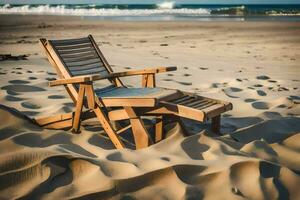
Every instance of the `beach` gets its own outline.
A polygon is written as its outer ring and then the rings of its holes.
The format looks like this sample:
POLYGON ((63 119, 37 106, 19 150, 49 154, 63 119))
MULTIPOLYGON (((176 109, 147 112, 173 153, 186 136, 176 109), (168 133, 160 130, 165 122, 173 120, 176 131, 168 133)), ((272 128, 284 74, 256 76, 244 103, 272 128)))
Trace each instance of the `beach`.
MULTIPOLYGON (((92 17, 29 15, 0 15, 0 55, 9 54, 20 58, 0 61, 0 199, 67 199, 76 198, 99 199, 245 199, 298 199, 300 195, 299 187, 300 181, 300 22, 254 21, 197 21, 126 21, 98 20, 92 17), (64 39, 85 37, 89 34, 93 35, 101 50, 115 72, 163 66, 177 66, 177 71, 158 74, 156 80, 159 87, 172 88, 195 93, 204 96, 231 102, 234 108, 222 116, 221 136, 214 135, 209 129, 209 125, 186 121, 186 125, 190 136, 183 137, 179 124, 168 127, 168 138, 147 148, 135 151, 130 149, 116 150, 98 125, 83 127, 81 134, 73 134, 69 131, 42 129, 30 119, 72 111, 74 106, 64 87, 48 87, 48 81, 58 78, 54 69, 48 61, 39 43, 39 38, 54 39, 64 39)), ((121 78, 130 87, 141 87, 141 76, 121 78)))

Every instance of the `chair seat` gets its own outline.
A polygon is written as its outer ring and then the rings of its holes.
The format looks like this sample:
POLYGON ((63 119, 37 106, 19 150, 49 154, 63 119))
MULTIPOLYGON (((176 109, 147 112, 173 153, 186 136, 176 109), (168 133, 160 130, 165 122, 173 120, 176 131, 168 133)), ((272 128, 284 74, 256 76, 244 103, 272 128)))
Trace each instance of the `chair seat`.
POLYGON ((162 88, 133 88, 119 87, 109 86, 109 87, 98 89, 95 90, 95 94, 99 97, 103 99, 115 99, 113 98, 120 99, 148 99, 150 98, 161 99, 165 97, 169 96, 178 92, 178 90, 162 88))

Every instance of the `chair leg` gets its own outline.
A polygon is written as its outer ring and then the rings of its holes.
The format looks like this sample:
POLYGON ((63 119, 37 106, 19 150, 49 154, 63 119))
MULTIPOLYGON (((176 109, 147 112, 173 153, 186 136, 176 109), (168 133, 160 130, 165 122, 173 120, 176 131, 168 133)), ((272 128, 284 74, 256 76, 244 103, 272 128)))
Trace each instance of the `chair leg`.
POLYGON ((132 132, 134 137, 136 148, 137 149, 148 147, 152 142, 148 132, 144 125, 144 124, 141 118, 137 116, 133 108, 129 107, 124 107, 130 118, 130 120, 129 118, 132 128, 132 132))
POLYGON ((221 117, 222 116, 218 115, 214 117, 213 116, 211 124, 211 128, 213 132, 219 135, 221 135, 220 131, 221 117))
POLYGON ((120 149, 125 147, 123 143, 120 139, 119 137, 112 127, 108 119, 98 106, 94 110, 95 113, 103 128, 106 132, 109 137, 117 149, 120 149))
POLYGON ((85 86, 81 85, 80 86, 78 95, 78 99, 76 105, 76 109, 75 114, 73 119, 72 132, 75 133, 79 133, 80 123, 81 114, 83 106, 84 97, 85 93, 85 86))
POLYGON ((163 116, 159 116, 156 118, 155 129, 155 141, 156 143, 162 140, 163 134, 163 116))

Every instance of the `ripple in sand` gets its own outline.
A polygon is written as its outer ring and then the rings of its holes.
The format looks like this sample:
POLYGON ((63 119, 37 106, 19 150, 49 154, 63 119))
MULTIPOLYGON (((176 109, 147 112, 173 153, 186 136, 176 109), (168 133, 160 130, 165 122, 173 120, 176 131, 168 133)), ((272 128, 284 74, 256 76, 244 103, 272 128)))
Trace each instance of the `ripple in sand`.
POLYGON ((41 108, 41 106, 31 102, 27 101, 28 102, 23 102, 21 103, 22 107, 30 109, 37 109, 41 108))
POLYGON ((29 81, 21 80, 10 80, 9 83, 14 84, 26 84, 31 83, 29 81))
POLYGON ((9 85, 1 87, 2 90, 5 90, 10 91, 8 90, 15 92, 37 92, 46 91, 45 89, 38 87, 34 86, 24 85, 17 84, 15 85, 9 85))
POLYGON ((49 98, 47 99, 63 99, 66 97, 62 95, 51 95, 47 97, 49 98))
POLYGON ((269 106, 267 102, 258 101, 260 102, 256 102, 252 103, 252 107, 256 109, 263 109, 261 110, 269 109, 269 106))

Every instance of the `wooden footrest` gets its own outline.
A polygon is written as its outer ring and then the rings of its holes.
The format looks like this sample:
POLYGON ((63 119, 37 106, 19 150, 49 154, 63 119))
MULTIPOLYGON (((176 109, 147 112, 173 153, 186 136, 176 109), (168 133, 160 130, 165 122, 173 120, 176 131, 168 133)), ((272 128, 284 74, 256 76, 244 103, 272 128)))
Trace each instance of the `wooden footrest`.
POLYGON ((214 117, 220 115, 220 114, 232 109, 232 104, 228 102, 213 99, 193 94, 193 93, 180 92, 180 94, 174 98, 164 100, 160 102, 161 104, 169 110, 171 110, 176 113, 179 116, 196 120, 201 121, 205 121, 214 117))

